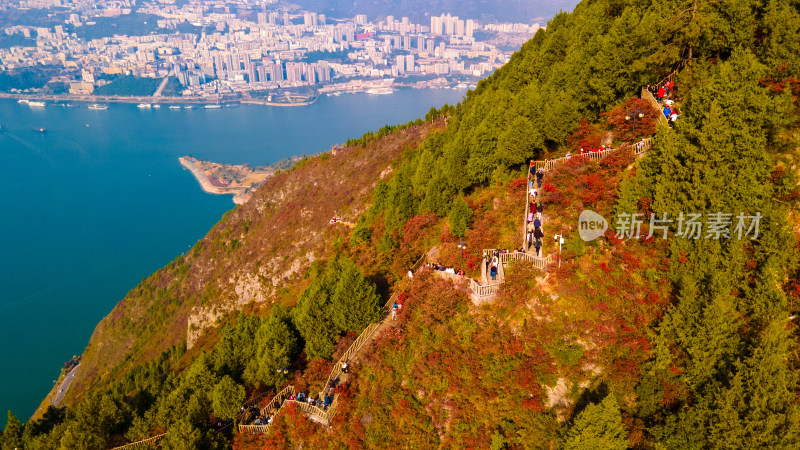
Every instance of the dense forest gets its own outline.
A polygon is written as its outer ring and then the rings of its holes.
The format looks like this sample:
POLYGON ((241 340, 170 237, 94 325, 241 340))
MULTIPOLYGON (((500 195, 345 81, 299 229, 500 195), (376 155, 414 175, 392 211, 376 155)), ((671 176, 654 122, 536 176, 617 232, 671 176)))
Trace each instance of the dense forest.
POLYGON ((698 0, 596 0, 580 2, 573 13, 559 13, 501 68, 456 105, 431 110, 425 120, 369 132, 339 151, 307 159, 263 184, 249 204, 234 209, 191 250, 135 288, 99 326, 83 358, 86 369, 63 409, 54 408, 24 425, 10 412, 0 448, 103 448, 164 433, 162 448, 362 448, 366 447, 595 448, 795 448, 800 446, 797 316, 800 311, 800 269, 798 235, 798 121, 800 86, 800 2, 789 0, 718 2, 698 0), (575 158, 545 174, 543 189, 550 232, 566 236, 560 264, 540 270, 522 260, 510 265, 495 301, 473 306, 462 286, 421 271, 411 279, 405 272, 433 247, 438 261, 477 276, 482 249, 519 246, 529 160, 559 157, 603 144, 615 147, 647 137, 654 144, 642 159, 622 153, 599 161, 575 158), (390 291, 403 300, 400 315, 361 352, 346 383, 337 387, 341 405, 329 428, 315 423, 293 407, 280 412, 266 434, 250 436, 225 427, 247 399, 292 385, 299 391, 318 392, 335 361, 369 323, 375 322, 390 291), (741 235, 706 233, 690 240, 677 220, 667 225, 667 240, 644 220, 642 236, 621 236, 612 230, 591 243, 579 239, 576 227, 581 210, 591 209, 617 223, 633 216, 760 217, 760 228, 741 235), (658 112, 638 98, 642 89, 673 73, 677 84, 672 96, 680 115, 673 128, 658 124, 658 112), (187 339, 187 321, 200 308, 210 308, 216 321, 187 339), (262 299, 235 282, 252 274, 261 280, 262 299), (323 224, 338 211, 356 224, 353 228, 323 224), (646 109, 635 129, 625 118, 646 109))

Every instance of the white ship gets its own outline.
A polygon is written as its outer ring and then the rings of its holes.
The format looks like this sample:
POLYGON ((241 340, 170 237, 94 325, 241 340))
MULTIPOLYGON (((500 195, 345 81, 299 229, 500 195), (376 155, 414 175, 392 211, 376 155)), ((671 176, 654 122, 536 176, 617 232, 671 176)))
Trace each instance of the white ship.
POLYGON ((45 106, 45 102, 41 101, 28 101, 28 105, 32 107, 43 107, 45 106))
POLYGON ((18 102, 20 104, 26 104, 30 101, 26 99, 19 99, 18 102))
POLYGON ((148 109, 152 108, 152 105, 148 103, 142 103, 137 105, 137 107, 141 109, 148 109))
POLYGON ((161 106, 160 104, 153 104, 152 107, 157 109, 158 108, 162 107, 161 106))
POLYGON ((89 109, 94 110, 105 110, 109 107, 107 105, 103 104, 92 104, 88 106, 89 109))
POLYGON ((221 108, 221 105, 219 104, 208 104, 204 106, 206 110, 207 109, 217 109, 221 108))
POLYGON ((180 109, 182 108, 178 105, 171 105, 170 107, 169 105, 169 109, 176 110, 180 109))

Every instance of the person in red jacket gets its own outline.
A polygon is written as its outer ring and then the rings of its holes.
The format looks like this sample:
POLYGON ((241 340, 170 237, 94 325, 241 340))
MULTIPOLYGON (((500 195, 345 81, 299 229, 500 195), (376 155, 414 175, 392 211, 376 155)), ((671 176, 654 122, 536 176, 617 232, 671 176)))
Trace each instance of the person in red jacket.
POLYGON ((658 101, 661 102, 665 96, 666 94, 666 89, 663 85, 661 88, 660 87, 657 94, 658 98, 658 101))

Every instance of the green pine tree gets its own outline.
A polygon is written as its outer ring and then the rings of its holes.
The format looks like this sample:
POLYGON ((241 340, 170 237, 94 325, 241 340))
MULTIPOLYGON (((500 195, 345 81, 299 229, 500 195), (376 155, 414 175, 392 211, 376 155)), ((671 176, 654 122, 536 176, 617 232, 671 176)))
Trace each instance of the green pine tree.
POLYGON ((568 432, 563 446, 563 450, 577 450, 592 449, 623 450, 629 447, 626 438, 627 434, 623 425, 619 407, 613 395, 609 395, 599 404, 589 404, 577 417, 568 432))

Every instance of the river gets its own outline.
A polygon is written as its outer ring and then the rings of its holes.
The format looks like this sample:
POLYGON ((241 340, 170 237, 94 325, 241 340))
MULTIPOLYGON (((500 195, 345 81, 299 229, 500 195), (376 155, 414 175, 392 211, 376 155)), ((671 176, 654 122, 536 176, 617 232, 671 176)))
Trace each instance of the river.
POLYGON ((70 108, 49 104, 42 109, 0 99, 0 194, 3 218, 0 222, 0 341, 5 343, 0 374, 0 414, 10 409, 22 420, 27 420, 52 386, 63 362, 82 352, 95 326, 139 281, 190 248, 233 205, 231 197, 205 194, 189 171, 182 167, 177 158, 185 154, 222 163, 264 165, 293 155, 317 153, 386 124, 404 123, 424 115, 431 107, 461 101, 465 90, 401 90, 389 95, 345 94, 334 97, 323 96, 313 105, 291 108, 250 105, 218 109, 139 109, 133 104, 109 104, 107 110, 89 110, 85 104, 70 108), (43 134, 33 129, 46 128, 43 134))

